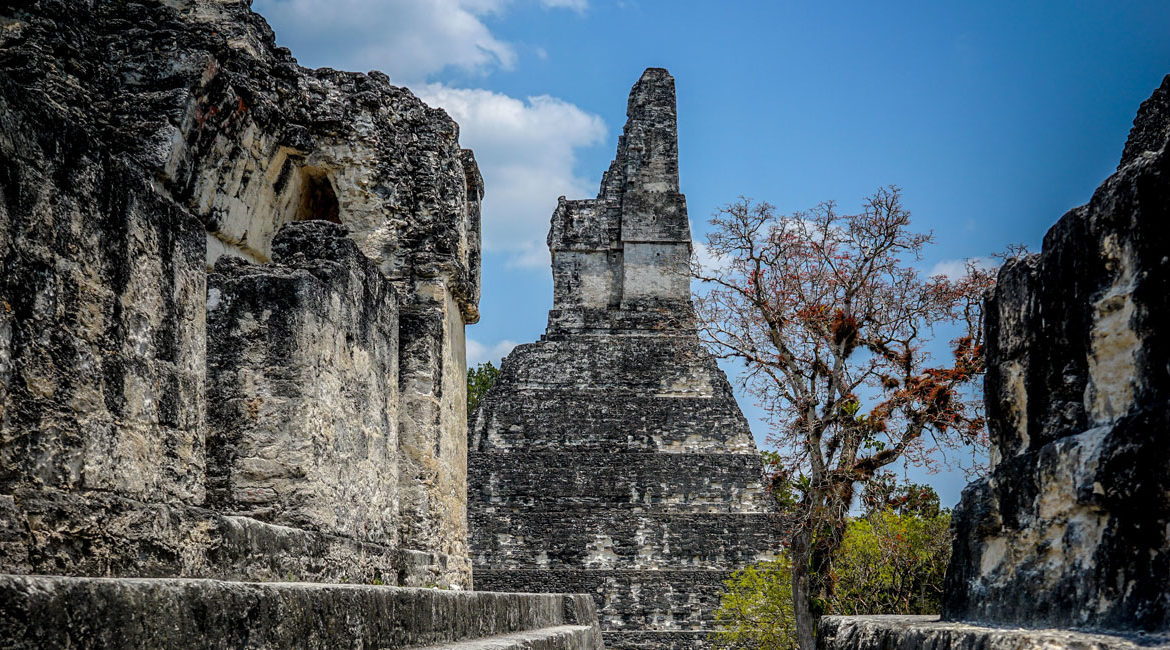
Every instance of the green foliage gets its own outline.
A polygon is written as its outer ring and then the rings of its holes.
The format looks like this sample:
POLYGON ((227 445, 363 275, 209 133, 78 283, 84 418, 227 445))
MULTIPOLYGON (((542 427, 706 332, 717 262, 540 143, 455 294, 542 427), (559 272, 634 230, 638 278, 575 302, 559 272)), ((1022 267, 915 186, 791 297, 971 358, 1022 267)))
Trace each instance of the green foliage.
POLYGON ((467 408, 469 414, 473 412, 486 392, 493 386, 498 378, 499 370, 489 361, 480 364, 473 368, 469 368, 467 372, 467 408))
POLYGON ((940 611, 944 574, 951 552, 950 516, 948 512, 938 512, 936 504, 934 517, 910 513, 901 514, 889 509, 878 511, 866 517, 849 521, 841 546, 834 555, 833 568, 835 587, 830 608, 834 614, 851 615, 874 614, 935 614, 940 611))
POLYGON ((799 480, 808 481, 802 475, 795 483, 784 470, 783 458, 778 452, 765 450, 761 452, 762 463, 769 481, 770 492, 777 501, 777 506, 781 512, 793 512, 799 500, 799 480))
POLYGON ((726 590, 715 613, 717 629, 710 638, 715 648, 728 649, 795 650, 797 646, 791 588, 791 565, 786 556, 776 561, 758 563, 735 572, 725 583, 726 590))
MULTIPOLYGON (((892 508, 876 509, 865 517, 851 520, 847 523, 841 544, 832 555, 832 581, 836 586, 828 601, 813 597, 811 605, 815 614, 865 615, 878 614, 937 614, 940 609, 944 573, 951 551, 950 512, 938 510, 936 504, 933 516, 910 512, 901 513, 892 508)), ((711 637, 716 647, 730 649, 764 648, 789 650, 797 647, 791 588, 791 563, 786 557, 779 561, 759 563, 736 572, 725 583, 726 589, 715 613, 717 630, 711 637)))

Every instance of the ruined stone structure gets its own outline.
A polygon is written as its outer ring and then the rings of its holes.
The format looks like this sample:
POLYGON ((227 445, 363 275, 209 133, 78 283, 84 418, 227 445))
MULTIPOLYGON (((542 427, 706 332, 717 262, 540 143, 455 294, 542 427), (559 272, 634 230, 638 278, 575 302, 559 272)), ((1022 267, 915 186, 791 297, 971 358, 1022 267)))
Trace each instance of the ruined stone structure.
POLYGON ((630 94, 627 123, 596 200, 559 200, 547 239, 552 253, 554 300, 546 333, 539 342, 519 346, 504 360, 497 384, 484 397, 469 428, 469 513, 476 588, 512 591, 566 591, 592 594, 597 602, 608 648, 704 648, 723 581, 734 568, 772 557, 778 533, 763 490, 760 460, 747 423, 734 400, 727 378, 698 341, 689 291, 690 234, 684 195, 680 194, 674 79, 663 69, 647 69, 630 94))
POLYGON ((943 619, 966 624, 883 618, 829 618, 822 627, 822 647, 855 650, 903 647, 962 648, 1089 648, 1170 647, 1170 445, 1165 438, 1170 427, 1170 340, 1165 336, 1170 310, 1170 82, 1170 75, 1140 109, 1116 172, 1099 187, 1089 203, 1065 214, 1046 235, 1042 252, 1005 264, 987 304, 988 369, 985 394, 993 446, 991 476, 967 486, 954 517, 955 545, 947 575, 943 619), (1081 631, 1009 631, 988 626, 1073 629, 1081 631))
POLYGON ((585 648, 600 644, 592 601, 587 598, 473 593, 378 586, 470 588, 472 575, 467 542, 464 325, 478 320, 480 175, 470 151, 459 149, 457 124, 381 75, 302 69, 245 0, 36 0, 0 6, 0 575, 0 638, 4 647, 389 647, 466 644, 485 635, 498 647, 585 648))

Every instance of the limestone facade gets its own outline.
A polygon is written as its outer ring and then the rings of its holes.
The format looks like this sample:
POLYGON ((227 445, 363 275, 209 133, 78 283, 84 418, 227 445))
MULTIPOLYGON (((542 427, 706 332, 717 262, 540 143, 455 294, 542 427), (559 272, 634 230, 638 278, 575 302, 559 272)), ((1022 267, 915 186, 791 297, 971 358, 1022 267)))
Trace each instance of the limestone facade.
POLYGON ((1166 403, 1170 396, 1170 352, 1163 332, 1170 315, 1170 109, 1169 78, 1141 108, 1118 170, 1097 189, 1089 203, 1067 213, 1046 234, 1042 252, 1005 265, 986 307, 987 357, 986 402, 994 447, 990 477, 967 487, 955 516, 957 539, 949 572, 944 615, 948 618, 1051 626, 1140 631, 1170 630, 1170 449, 1163 437, 1168 425, 1166 403))
POLYGON ((202 575, 231 569, 201 557, 198 540, 230 515, 290 527, 327 540, 430 555, 427 576, 411 577, 404 566, 373 567, 345 559, 318 571, 349 577, 470 587, 465 506, 464 324, 477 321, 481 180, 471 153, 459 148, 456 123, 381 76, 301 69, 246 2, 186 1, 118 4, 37 2, 5 19, 3 117, 2 293, 2 499, 14 520, 1 565, 9 571, 121 575, 149 565, 173 575, 202 575), (158 512, 203 523, 135 526, 113 533, 128 516, 153 521, 158 512), (112 524, 78 528, 78 521, 112 520, 112 524), (90 552, 73 552, 83 538, 90 552))

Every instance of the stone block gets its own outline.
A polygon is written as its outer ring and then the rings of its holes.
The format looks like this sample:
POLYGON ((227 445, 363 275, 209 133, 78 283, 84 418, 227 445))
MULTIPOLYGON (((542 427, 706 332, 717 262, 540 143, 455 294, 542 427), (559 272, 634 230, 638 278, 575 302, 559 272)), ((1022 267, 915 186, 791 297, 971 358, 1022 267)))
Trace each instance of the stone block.
POLYGON ((92 134, 68 131, 60 121, 43 125, 47 132, 70 138, 72 150, 16 150, 30 144, 35 121, 6 130, 28 108, 8 94, 0 104, 7 135, 0 143, 0 188, 4 250, 0 250, 0 470, 0 485, 107 491, 135 497, 150 496, 194 504, 203 500, 204 437, 204 302, 203 236, 200 224, 125 163, 105 157, 92 134))
POLYGON ((821 618, 819 625, 818 650, 900 650, 910 648, 928 648, 939 650, 1134 650, 1170 647, 1170 639, 1158 636, 1102 634, 1056 629, 1036 629, 983 626, 941 621, 935 616, 832 616, 821 618))
POLYGON ((287 224, 274 239, 274 263, 259 266, 222 257, 209 280, 208 327, 209 443, 209 503, 218 510, 284 525, 333 533, 371 542, 395 545, 398 531, 397 468, 398 372, 398 299, 389 282, 348 237, 345 228, 322 220, 287 224))

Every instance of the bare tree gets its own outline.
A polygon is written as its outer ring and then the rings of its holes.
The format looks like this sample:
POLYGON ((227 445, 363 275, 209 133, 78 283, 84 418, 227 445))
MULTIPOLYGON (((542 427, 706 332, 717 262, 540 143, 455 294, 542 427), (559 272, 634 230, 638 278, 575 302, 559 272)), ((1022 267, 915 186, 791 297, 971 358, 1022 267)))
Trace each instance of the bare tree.
POLYGON ((787 544, 792 561, 792 589, 798 636, 802 650, 814 648, 815 603, 826 601, 831 590, 827 563, 840 538, 856 487, 893 462, 929 463, 937 450, 987 444, 987 435, 973 381, 983 372, 982 297, 995 281, 991 271, 969 262, 962 278, 924 277, 913 267, 932 235, 911 232, 909 212, 903 208, 899 188, 890 185, 867 198, 860 214, 842 215, 830 201, 804 213, 777 216, 773 206, 742 198, 720 210, 712 219, 706 247, 716 263, 691 265, 704 291, 694 296, 703 338, 719 357, 743 361, 747 369, 743 382, 767 412, 772 426, 771 440, 782 453, 773 484, 796 490, 794 521, 787 544), (959 328, 948 359, 936 364, 926 349, 938 324, 959 328))

